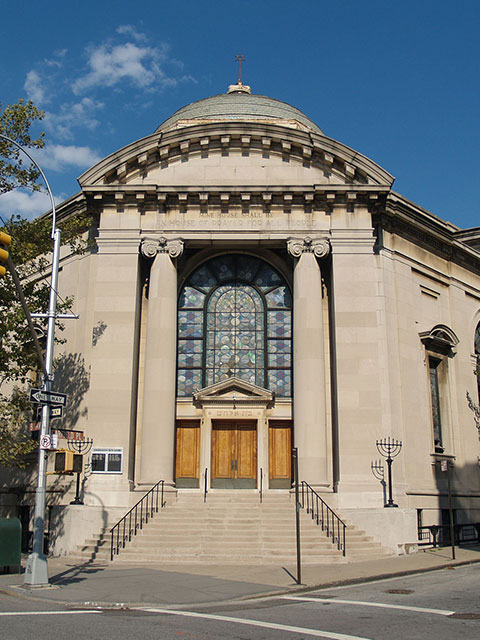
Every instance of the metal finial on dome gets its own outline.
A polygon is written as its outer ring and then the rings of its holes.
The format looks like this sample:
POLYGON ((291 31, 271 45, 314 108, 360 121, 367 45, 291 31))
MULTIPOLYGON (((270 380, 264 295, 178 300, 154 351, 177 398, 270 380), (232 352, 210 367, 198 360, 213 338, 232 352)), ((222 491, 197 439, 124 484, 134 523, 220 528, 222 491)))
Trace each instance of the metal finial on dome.
POLYGON ((238 74, 238 79, 236 85, 229 85, 227 93, 251 93, 251 88, 247 85, 243 85, 241 78, 241 65, 245 58, 242 54, 237 54, 235 60, 239 63, 238 74))

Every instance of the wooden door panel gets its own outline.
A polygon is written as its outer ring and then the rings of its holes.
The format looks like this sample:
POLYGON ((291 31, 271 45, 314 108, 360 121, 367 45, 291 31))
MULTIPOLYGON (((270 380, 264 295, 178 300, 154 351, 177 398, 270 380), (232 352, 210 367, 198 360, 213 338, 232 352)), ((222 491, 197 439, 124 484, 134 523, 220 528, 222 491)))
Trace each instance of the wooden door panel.
POLYGON ((256 439, 257 433, 254 425, 242 426, 237 425, 236 436, 236 449, 237 471, 237 476, 239 479, 250 478, 256 478, 257 464, 257 452, 256 439))
POLYGON ((232 462, 234 460, 235 442, 235 430, 233 425, 216 425, 212 431, 212 478, 233 478, 234 472, 232 462))
POLYGON ((285 488, 290 486, 292 469, 291 468, 292 430, 291 424, 287 423, 270 423, 269 428, 269 466, 270 488, 285 488))
POLYGON ((234 422, 230 423, 213 423, 212 428, 212 486, 220 488, 252 488, 256 487, 257 463, 257 434, 255 422, 234 422))
POLYGON ((197 422, 181 423, 177 424, 176 435, 176 449, 175 476, 177 480, 177 486, 198 486, 199 471, 200 433, 200 424, 197 422), (195 482, 185 482, 183 479, 195 480, 195 482))

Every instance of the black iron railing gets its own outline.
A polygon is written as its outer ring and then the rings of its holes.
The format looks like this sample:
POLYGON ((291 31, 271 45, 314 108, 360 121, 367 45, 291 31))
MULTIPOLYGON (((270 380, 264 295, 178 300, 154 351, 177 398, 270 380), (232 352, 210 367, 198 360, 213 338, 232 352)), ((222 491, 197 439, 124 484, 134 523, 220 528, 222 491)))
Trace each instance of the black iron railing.
POLYGON ((259 492, 259 500, 261 504, 263 501, 263 468, 260 468, 260 473, 259 492))
POLYGON ((332 543, 336 545, 339 551, 342 551, 343 556, 346 556, 346 530, 347 526, 310 485, 306 482, 302 480, 300 488, 300 506, 306 510, 307 514, 311 514, 312 519, 315 520, 317 525, 320 526, 327 536, 331 538, 332 543))
POLYGON ((205 504, 207 500, 208 488, 208 468, 205 468, 204 475, 204 483, 203 500, 205 504))
MULTIPOLYGON (((418 545, 433 545, 434 548, 438 546, 448 546, 451 544, 450 535, 450 525, 431 525, 418 527, 418 545)), ((480 522, 473 524, 458 524, 454 525, 454 541, 455 545, 480 543, 480 522)))
POLYGON ((165 480, 160 480, 114 525, 110 531, 111 538, 110 545, 110 559, 113 561, 115 555, 118 555, 121 549, 125 548, 127 542, 130 542, 133 536, 137 535, 138 530, 142 529, 144 524, 148 523, 149 519, 153 517, 154 513, 158 513, 159 509, 165 507, 164 492, 165 480))

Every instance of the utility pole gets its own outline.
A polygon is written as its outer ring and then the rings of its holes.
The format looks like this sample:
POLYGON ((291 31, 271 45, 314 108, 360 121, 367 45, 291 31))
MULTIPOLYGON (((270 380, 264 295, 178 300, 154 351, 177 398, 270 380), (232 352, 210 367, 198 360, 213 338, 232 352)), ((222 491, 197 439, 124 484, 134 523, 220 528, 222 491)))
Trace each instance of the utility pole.
MULTIPOLYGON (((25 149, 14 140, 0 133, 0 137, 14 145, 28 157, 38 170, 44 181, 50 198, 52 213, 52 224, 53 254, 48 314, 31 314, 31 317, 48 317, 46 354, 44 363, 40 358, 40 363, 44 372, 43 391, 50 392, 53 379, 53 357, 55 330, 55 322, 57 318, 77 318, 72 314, 63 314, 56 316, 57 302, 58 279, 61 232, 56 227, 56 212, 54 199, 48 182, 44 173, 39 165, 25 149)), ((48 452, 39 446, 38 459, 38 472, 35 505, 33 544, 32 552, 27 560, 24 583, 33 586, 45 586, 49 585, 47 559, 44 553, 44 533, 46 490, 46 475, 48 452)), ((50 404, 44 404, 42 408, 42 414, 40 436, 40 443, 43 436, 50 435, 50 404)))

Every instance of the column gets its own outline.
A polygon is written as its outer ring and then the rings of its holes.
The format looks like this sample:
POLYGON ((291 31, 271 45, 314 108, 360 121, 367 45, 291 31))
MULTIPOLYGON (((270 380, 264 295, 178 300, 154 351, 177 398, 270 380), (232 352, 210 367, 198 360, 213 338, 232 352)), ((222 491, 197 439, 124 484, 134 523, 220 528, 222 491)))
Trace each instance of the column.
POLYGON ((173 260, 183 253, 183 240, 168 241, 163 238, 159 240, 143 240, 140 251, 147 258, 155 258, 151 267, 148 295, 147 330, 146 336, 142 427, 139 484, 152 484, 162 479, 168 482, 173 481, 175 423, 176 355, 177 293, 177 271, 173 260))
POLYGON ((308 237, 302 240, 292 239, 287 242, 288 252, 297 259, 294 272, 293 295, 293 354, 294 388, 293 404, 295 445, 298 449, 300 479, 320 488, 331 485, 330 468, 329 440, 327 435, 324 338, 321 271, 318 259, 327 255, 329 251, 329 244, 327 239, 313 239, 308 237))

